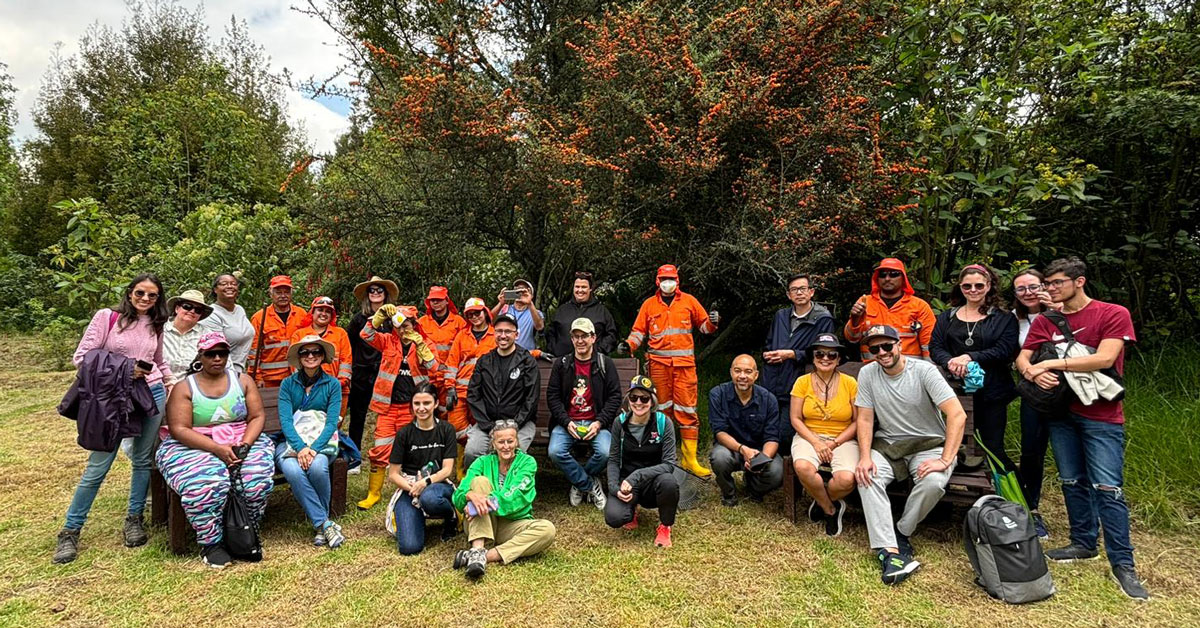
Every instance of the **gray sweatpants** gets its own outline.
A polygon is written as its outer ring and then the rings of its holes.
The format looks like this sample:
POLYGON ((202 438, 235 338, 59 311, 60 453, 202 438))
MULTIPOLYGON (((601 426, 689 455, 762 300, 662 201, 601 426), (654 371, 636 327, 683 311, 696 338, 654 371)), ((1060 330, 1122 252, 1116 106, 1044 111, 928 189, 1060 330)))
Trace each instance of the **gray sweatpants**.
MULTIPOLYGON (((467 439, 464 448, 464 471, 470 467, 474 460, 491 452, 492 446, 490 432, 485 432, 479 429, 477 425, 470 425, 466 432, 467 439)), ((520 426, 518 430, 518 448, 527 452, 536 434, 536 421, 528 421, 520 426)))
POLYGON ((911 536, 918 525, 941 499, 956 462, 947 471, 931 473, 917 480, 917 470, 922 461, 940 458, 942 447, 914 453, 904 459, 907 469, 895 470, 886 458, 876 450, 871 452, 872 459, 878 469, 871 485, 858 487, 867 526, 871 549, 897 547, 891 506, 886 490, 888 485, 896 479, 913 478, 913 488, 907 499, 901 518, 894 526, 905 536, 911 536))
POLYGON ((758 473, 745 472, 743 456, 718 443, 714 443, 710 451, 710 462, 716 481, 724 497, 732 497, 736 495, 733 473, 742 471, 747 490, 761 497, 781 487, 783 478, 783 466, 782 457, 776 453, 766 469, 758 473))

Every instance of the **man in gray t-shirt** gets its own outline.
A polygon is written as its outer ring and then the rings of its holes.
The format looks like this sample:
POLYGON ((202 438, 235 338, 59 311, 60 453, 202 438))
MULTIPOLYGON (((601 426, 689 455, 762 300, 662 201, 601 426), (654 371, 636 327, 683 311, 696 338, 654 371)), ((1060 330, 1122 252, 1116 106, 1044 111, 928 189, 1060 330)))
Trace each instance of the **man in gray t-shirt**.
POLYGON ((954 467, 965 424, 965 413, 955 394, 933 364, 908 358, 901 353, 899 334, 891 326, 877 325, 869 329, 863 342, 876 360, 862 368, 858 377, 857 425, 860 459, 855 474, 867 524, 870 542, 882 564, 882 581, 887 584, 898 584, 919 568, 908 538, 942 497, 954 467), (894 480, 912 476, 913 485, 900 520, 894 523, 886 488, 894 480))

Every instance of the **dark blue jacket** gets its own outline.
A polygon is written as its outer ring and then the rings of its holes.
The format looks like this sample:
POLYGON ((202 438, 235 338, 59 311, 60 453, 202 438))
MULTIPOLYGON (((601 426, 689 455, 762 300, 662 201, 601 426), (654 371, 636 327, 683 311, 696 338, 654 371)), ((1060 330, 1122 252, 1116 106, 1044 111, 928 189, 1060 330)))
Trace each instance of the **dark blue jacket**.
POLYGON ((77 421, 78 445, 90 451, 113 452, 124 437, 140 436, 142 423, 146 417, 158 414, 158 409, 145 378, 133 378, 135 359, 102 349, 92 349, 86 353, 78 368, 76 379, 57 408, 60 415, 77 421))
POLYGON ((796 379, 802 375, 804 370, 805 350, 820 333, 833 333, 834 323, 831 313, 823 306, 813 303, 813 308, 793 333, 790 326, 790 317, 792 310, 791 305, 776 312, 767 338, 766 347, 768 351, 789 349, 796 352, 796 360, 787 360, 778 364, 769 364, 764 365, 762 385, 773 393, 779 403, 790 403, 790 393, 796 379))
POLYGON ((766 442, 779 442, 781 435, 781 426, 778 402, 770 392, 762 386, 754 385, 750 402, 743 405, 732 382, 727 382, 714 387, 710 392, 708 415, 710 429, 713 435, 723 432, 730 434, 741 444, 760 450, 766 442))

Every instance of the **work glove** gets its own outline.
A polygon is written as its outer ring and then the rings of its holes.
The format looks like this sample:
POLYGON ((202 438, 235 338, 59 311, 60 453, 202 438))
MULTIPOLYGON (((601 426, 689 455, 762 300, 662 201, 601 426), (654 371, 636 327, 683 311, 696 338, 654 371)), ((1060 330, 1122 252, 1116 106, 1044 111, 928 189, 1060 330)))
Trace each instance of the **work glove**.
POLYGON ((376 329, 381 328, 387 320, 394 316, 397 310, 396 306, 392 304, 385 304, 376 311, 371 320, 372 326, 376 329))
POLYGON ((450 387, 447 391, 446 396, 445 407, 448 412, 454 409, 457 403, 457 393, 455 387, 450 387))
POLYGON ((719 324, 720 316, 717 310, 712 310, 709 315, 709 320, 713 326, 717 326, 719 324))
POLYGON ((432 351, 425 342, 418 332, 414 330, 405 334, 405 338, 412 342, 416 349, 418 356, 422 363, 428 363, 435 359, 432 351))
POLYGON ((630 353, 630 344, 626 341, 620 341, 615 349, 615 353, 620 356, 628 356, 630 353))

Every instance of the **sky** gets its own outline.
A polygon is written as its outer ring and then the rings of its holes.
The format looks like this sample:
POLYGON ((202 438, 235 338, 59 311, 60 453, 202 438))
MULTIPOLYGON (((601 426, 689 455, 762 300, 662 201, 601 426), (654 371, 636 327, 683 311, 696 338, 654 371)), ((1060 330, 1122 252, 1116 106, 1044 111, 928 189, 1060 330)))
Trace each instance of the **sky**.
MULTIPOLYGON (((57 45, 64 59, 76 55, 80 39, 95 22, 118 30, 128 13, 125 0, 0 0, 0 62, 7 64, 15 88, 18 119, 14 138, 18 144, 37 135, 31 115, 41 85, 57 45)), ((305 0, 180 0, 176 3, 190 9, 203 7, 211 41, 219 41, 232 17, 245 21, 251 38, 264 48, 274 74, 288 69, 295 83, 310 77, 324 78, 334 73, 342 61, 334 33, 320 21, 295 11, 292 7, 306 4, 305 0)), ((318 154, 332 151, 336 139, 348 126, 349 102, 339 98, 313 99, 297 90, 289 90, 286 97, 289 116, 294 124, 302 127, 312 149, 318 154)))

